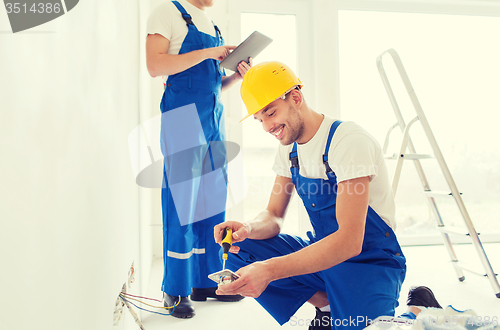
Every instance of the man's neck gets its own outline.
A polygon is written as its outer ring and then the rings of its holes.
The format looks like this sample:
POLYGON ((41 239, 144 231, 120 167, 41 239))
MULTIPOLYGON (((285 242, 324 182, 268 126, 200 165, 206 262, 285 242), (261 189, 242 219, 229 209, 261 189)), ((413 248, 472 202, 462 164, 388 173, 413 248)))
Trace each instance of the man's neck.
POLYGON ((304 130, 302 136, 296 142, 299 144, 303 144, 309 142, 315 135, 319 129, 324 118, 324 115, 318 113, 313 110, 308 108, 307 114, 303 117, 304 123, 304 130))

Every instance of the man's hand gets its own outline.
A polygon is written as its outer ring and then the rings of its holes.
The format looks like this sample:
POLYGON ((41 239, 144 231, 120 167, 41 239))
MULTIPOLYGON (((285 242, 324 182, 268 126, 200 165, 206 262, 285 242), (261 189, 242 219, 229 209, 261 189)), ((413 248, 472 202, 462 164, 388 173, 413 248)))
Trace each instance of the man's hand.
MULTIPOLYGON (((214 227, 214 238, 217 244, 221 244, 223 230, 228 227, 232 229, 233 234, 232 235, 232 243, 240 242, 244 240, 249 237, 251 230, 250 225, 248 224, 236 221, 226 221, 214 227)), ((237 254, 239 251, 239 247, 232 245, 229 251, 232 253, 237 254)))
POLYGON ((252 64, 252 58, 248 57, 248 63, 244 61, 241 61, 237 66, 237 71, 235 72, 230 76, 226 76, 222 77, 222 89, 223 91, 233 86, 236 82, 241 80, 249 69, 251 68, 252 64))
POLYGON ((217 47, 207 48, 205 50, 206 54, 206 57, 209 58, 221 61, 228 55, 229 55, 230 51, 234 50, 237 46, 221 46, 217 47))
POLYGON ((268 264, 265 260, 264 262, 256 262, 240 269, 236 273, 241 277, 232 283, 220 285, 219 286, 216 292, 217 295, 234 295, 238 294, 243 296, 255 298, 258 298, 272 280, 272 273, 268 264))
POLYGON ((250 56, 248 59, 248 63, 244 61, 242 61, 238 64, 237 68, 238 72, 235 73, 239 75, 239 79, 242 79, 246 73, 252 66, 252 59, 250 56))

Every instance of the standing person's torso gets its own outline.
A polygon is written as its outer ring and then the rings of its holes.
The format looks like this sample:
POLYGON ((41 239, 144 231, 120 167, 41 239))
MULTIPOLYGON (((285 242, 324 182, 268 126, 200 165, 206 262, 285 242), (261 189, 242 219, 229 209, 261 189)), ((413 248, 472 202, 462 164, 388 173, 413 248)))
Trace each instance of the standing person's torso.
MULTIPOLYGON (((173 55, 179 54, 183 42, 188 33, 188 29, 186 22, 183 18, 181 13, 172 1, 165 1, 157 7, 150 16, 147 23, 147 34, 159 34, 169 40, 168 54, 173 55)), ((191 17, 194 24, 198 30, 198 31, 216 38, 216 33, 213 22, 209 18, 204 11, 191 4, 185 0, 177 0, 191 17)), ((164 76, 164 80, 167 80, 168 76, 164 76)))

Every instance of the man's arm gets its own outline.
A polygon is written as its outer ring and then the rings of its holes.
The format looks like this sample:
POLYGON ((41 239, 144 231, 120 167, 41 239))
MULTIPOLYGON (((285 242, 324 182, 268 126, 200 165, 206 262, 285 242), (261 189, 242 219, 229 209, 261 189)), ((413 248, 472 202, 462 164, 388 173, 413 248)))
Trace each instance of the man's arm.
MULTIPOLYGON (((223 228, 230 227, 233 231, 233 242, 240 242, 247 238, 254 239, 265 239, 273 237, 279 234, 281 230, 286 210, 294 189, 292 179, 277 175, 269 201, 267 208, 263 211, 253 220, 247 223, 243 223, 235 221, 227 221, 214 227, 214 236, 217 243, 221 243, 223 228)), ((237 254, 239 248, 233 245, 230 251, 237 254)))
POLYGON ((269 260, 273 269, 275 269, 273 276, 273 280, 286 277, 316 272, 330 268, 340 263, 361 253, 368 207, 369 193, 369 177, 363 177, 341 182, 338 186, 338 192, 336 205, 336 214, 339 227, 337 231, 331 234, 318 242, 290 255, 269 260))
POLYGON ((175 55, 168 54, 169 44, 169 40, 161 35, 159 34, 151 34, 147 36, 146 43, 146 59, 148 71, 152 77, 172 75, 186 70, 208 58, 219 60, 224 59, 236 46, 224 46, 202 49, 183 54, 175 55))
POLYGON ((362 177, 339 183, 338 189, 336 213, 339 229, 323 239, 297 252, 284 256, 274 258, 260 262, 256 262, 237 271, 240 277, 237 281, 219 287, 217 294, 239 294, 251 297, 258 297, 271 281, 292 276, 317 272, 334 266, 360 253, 363 242, 369 194, 369 177, 362 177))
POLYGON ((236 72, 229 76, 226 76, 222 77, 222 86, 221 90, 224 91, 230 88, 237 82, 243 78, 246 73, 250 68, 252 65, 252 58, 248 58, 248 63, 244 61, 242 61, 238 64, 237 68, 238 72, 236 72))

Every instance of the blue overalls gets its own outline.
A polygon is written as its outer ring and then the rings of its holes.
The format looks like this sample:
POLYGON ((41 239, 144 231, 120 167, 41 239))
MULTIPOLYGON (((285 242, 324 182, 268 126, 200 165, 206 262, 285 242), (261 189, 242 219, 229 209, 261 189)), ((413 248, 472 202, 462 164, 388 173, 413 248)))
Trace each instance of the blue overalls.
MULTIPOLYGON (((188 296, 191 292, 191 288, 202 288, 213 287, 214 283, 206 275, 220 270, 222 266, 218 253, 220 246, 215 243, 213 236, 213 227, 224 221, 225 213, 223 212, 202 221, 181 225, 167 177, 168 166, 166 159, 163 174, 164 180, 162 195, 164 262, 164 269, 163 288, 165 293, 175 296, 188 296)), ((224 74, 219 67, 219 61, 207 59, 202 62, 182 72, 169 76, 161 102, 161 113, 190 104, 195 103, 203 132, 189 132, 200 135, 200 140, 211 141, 225 141, 225 130, 223 114, 223 107, 220 100, 221 84, 221 79, 224 74)), ((219 30, 215 25, 216 37, 200 32, 192 22, 191 17, 177 1, 173 1, 187 23, 188 32, 182 44, 179 55, 200 49, 222 46, 224 42, 219 30)), ((199 172, 200 167, 213 166, 213 156, 209 150, 191 164, 184 164, 195 172, 199 172)), ((167 116, 162 116, 162 150, 165 150, 167 144, 182 143, 172 132, 167 131, 166 126, 163 122, 167 116)), ((193 198, 191 205, 196 204, 196 199, 201 196, 184 196, 188 199, 193 198)))
MULTIPOLYGON (((362 251, 359 255, 328 269, 315 273, 272 281, 257 300, 281 325, 287 322, 299 322, 292 318, 296 311, 318 291, 327 292, 331 309, 332 329, 344 328, 361 329, 367 326, 368 321, 382 315, 393 316, 398 303, 399 294, 406 271, 405 259, 393 231, 370 206, 367 213, 365 232, 362 251)), ((336 121, 330 129, 323 158, 328 180, 306 178, 300 175, 296 142, 290 154, 292 179, 298 194, 306 207, 315 234, 307 232, 308 240, 284 234, 265 240, 246 240, 237 244, 241 250, 237 255, 232 255, 228 260, 228 267, 234 271, 251 263, 295 252, 335 232, 338 228, 336 217, 336 198, 337 186, 336 177, 328 163, 328 153, 331 141, 336 129, 342 122, 336 121)))

